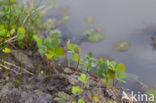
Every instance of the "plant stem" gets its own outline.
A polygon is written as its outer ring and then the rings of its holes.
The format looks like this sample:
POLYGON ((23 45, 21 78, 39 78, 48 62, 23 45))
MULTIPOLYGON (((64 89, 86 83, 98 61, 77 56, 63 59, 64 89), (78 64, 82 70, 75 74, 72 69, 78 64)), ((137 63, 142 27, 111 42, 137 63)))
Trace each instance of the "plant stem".
POLYGON ((53 68, 53 72, 55 72, 56 66, 56 61, 54 59, 53 68))
POLYGON ((79 55, 78 62, 76 68, 75 67, 75 72, 77 72, 79 66, 80 60, 80 53, 79 55))
POLYGON ((49 71, 49 78, 51 75, 51 66, 50 61, 48 61, 48 65, 49 71))
POLYGON ((115 78, 113 78, 113 82, 112 80, 113 83, 113 86, 115 86, 115 78))
POLYGON ((69 63, 68 60, 68 56, 67 51, 68 53, 68 46, 67 48, 68 44, 68 42, 67 40, 65 47, 65 55, 66 63, 66 67, 70 66, 67 64, 69 63))

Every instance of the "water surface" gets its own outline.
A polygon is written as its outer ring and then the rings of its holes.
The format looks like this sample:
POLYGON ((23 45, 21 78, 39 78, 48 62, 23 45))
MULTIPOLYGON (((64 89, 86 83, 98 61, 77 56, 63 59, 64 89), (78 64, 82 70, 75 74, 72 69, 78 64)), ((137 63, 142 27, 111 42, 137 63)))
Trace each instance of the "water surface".
MULTIPOLYGON (((82 56, 86 56, 87 52, 92 51, 95 56, 111 56, 113 60, 117 61, 119 63, 121 62, 125 64, 127 68, 126 72, 136 75, 142 82, 146 84, 150 87, 156 87, 156 51, 153 50, 152 44, 151 35, 155 35, 156 31, 156 0, 56 0, 59 5, 58 9, 64 7, 69 7, 70 19, 64 24, 60 27, 64 35, 69 35, 73 37, 74 41, 79 41, 84 30, 99 27, 105 29, 102 33, 105 39, 98 43, 94 43, 86 42, 81 43, 82 52, 82 56), (132 44, 128 51, 124 52, 118 52, 113 50, 114 43, 120 41, 128 41, 132 44), (90 16, 96 19, 94 23, 90 24, 85 23, 83 19, 90 17, 90 16)), ((49 15, 55 15, 52 11, 49 15)), ((60 14, 56 13, 55 16, 60 14)), ((136 85, 135 83, 134 81, 134 85, 136 85)))

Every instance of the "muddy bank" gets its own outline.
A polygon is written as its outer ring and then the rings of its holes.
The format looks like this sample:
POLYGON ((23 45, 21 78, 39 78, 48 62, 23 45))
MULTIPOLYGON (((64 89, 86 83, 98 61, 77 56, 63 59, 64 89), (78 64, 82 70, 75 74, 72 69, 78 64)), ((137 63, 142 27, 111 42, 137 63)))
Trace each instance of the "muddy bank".
MULTIPOLYGON (((67 94, 73 98, 70 99, 77 101, 78 98, 82 98, 87 103, 93 103, 92 99, 94 96, 98 97, 98 102, 96 103, 108 103, 108 101, 116 101, 117 103, 121 103, 121 90, 116 89, 114 88, 110 88, 94 80, 90 79, 90 83, 89 88, 85 88, 81 94, 75 97, 73 96, 72 91, 72 87, 75 86, 82 86, 82 84, 78 79, 79 76, 77 74, 73 73, 71 69, 67 68, 65 68, 57 67, 57 71, 50 76, 52 77, 48 77, 36 71, 47 69, 46 64, 42 59, 37 53, 20 51, 19 52, 15 52, 10 54, 6 60, 13 64, 14 64, 19 66, 11 66, 6 64, 10 69, 14 70, 20 74, 17 74, 11 71, 9 71, 9 75, 8 77, 4 79, 4 73, 1 72, 0 87, 0 103, 59 103, 56 101, 56 97, 58 97, 58 93, 62 92, 67 94), (23 69, 21 69, 17 68, 22 64, 23 69), (32 73, 33 75, 29 74, 32 73), (21 59, 22 56, 22 61, 21 59), (22 72, 20 71, 23 70, 22 72)), ((68 101, 65 101, 61 103, 68 103, 68 101)))

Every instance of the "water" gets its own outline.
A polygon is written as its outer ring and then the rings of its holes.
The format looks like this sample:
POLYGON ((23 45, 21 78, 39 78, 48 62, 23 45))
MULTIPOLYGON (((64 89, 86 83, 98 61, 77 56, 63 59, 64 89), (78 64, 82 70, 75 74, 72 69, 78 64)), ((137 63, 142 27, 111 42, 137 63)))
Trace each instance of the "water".
MULTIPOLYGON (((86 42, 81 43, 82 52, 82 56, 86 56, 87 52, 92 51, 95 56, 111 56, 113 60, 117 61, 119 63, 121 62, 125 64, 127 68, 126 72, 132 74, 137 75, 139 79, 150 87, 156 88, 156 51, 153 50, 151 37, 156 31, 156 0, 56 0, 60 8, 62 7, 69 6, 70 8, 69 10, 70 18, 65 24, 60 27, 64 34, 72 36, 74 40, 80 40, 82 36, 83 31, 87 29, 99 27, 104 28, 104 30, 102 33, 104 36, 104 40, 98 43, 94 43, 86 42), (118 52, 113 50, 114 43, 118 41, 129 41, 131 44, 131 46, 127 52, 118 52), (84 23, 84 19, 91 16, 96 19, 94 23, 90 24, 84 23)), ((54 14, 57 15, 60 13, 49 12, 49 16, 54 14)), ((136 85, 135 81, 133 84, 136 85)))

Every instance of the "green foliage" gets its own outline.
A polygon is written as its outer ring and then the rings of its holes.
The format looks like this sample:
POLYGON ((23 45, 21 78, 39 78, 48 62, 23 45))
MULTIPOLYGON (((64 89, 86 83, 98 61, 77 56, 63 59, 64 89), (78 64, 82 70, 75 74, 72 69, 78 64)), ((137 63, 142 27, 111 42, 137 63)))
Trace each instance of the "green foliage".
POLYGON ((72 88, 72 92, 74 95, 75 96, 76 96, 82 93, 84 91, 78 86, 73 86, 72 88))
POLYGON ((111 61, 111 62, 107 60, 108 61, 102 61, 104 60, 100 59, 98 65, 98 73, 97 71, 98 76, 102 77, 100 78, 105 78, 106 79, 106 83, 109 85, 111 85, 111 79, 112 81, 112 85, 116 85, 115 84, 114 78, 115 79, 118 81, 125 83, 125 81, 123 80, 126 76, 125 72, 126 68, 124 64, 120 63, 121 64, 117 64, 115 61, 111 61))
POLYGON ((72 43, 68 45, 68 48, 69 52, 68 50, 69 53, 78 54, 76 52, 76 48, 78 48, 78 45, 72 43))
POLYGON ((86 23, 92 23, 96 20, 95 19, 94 17, 89 17, 84 20, 86 23))
POLYGON ((92 68, 96 67, 97 65, 97 58, 94 58, 92 52, 88 52, 87 57, 86 55, 86 60, 82 62, 81 63, 81 68, 86 71, 89 72, 91 72, 92 68))
POLYGON ((65 52, 63 47, 59 46, 60 42, 61 41, 57 38, 60 37, 61 34, 59 35, 55 33, 51 35, 51 38, 48 37, 42 40, 42 38, 38 37, 35 35, 33 37, 35 40, 38 47, 38 51, 42 54, 47 56, 48 59, 52 60, 56 60, 60 58, 60 57, 64 55, 64 51, 65 52))
POLYGON ((114 44, 114 48, 112 48, 116 51, 127 51, 130 47, 130 45, 131 47, 130 42, 126 41, 122 42, 117 42, 114 44))
POLYGON ((27 48, 31 46, 33 43, 33 36, 34 34, 38 34, 40 32, 45 33, 43 32, 49 33, 49 30, 53 28, 55 27, 54 24, 56 22, 52 22, 53 18, 51 21, 49 20, 48 20, 49 22, 44 22, 43 17, 43 11, 45 12, 50 9, 52 8, 48 6, 55 5, 54 4, 53 0, 49 0, 52 2, 50 3, 49 3, 46 1, 48 5, 46 9, 42 9, 44 8, 43 5, 40 4, 40 2, 27 1, 15 0, 1 0, 0 3, 0 38, 3 42, 5 44, 5 41, 6 39, 16 37, 15 40, 14 44, 16 43, 19 47, 23 48, 23 47, 27 48), (51 25, 51 28, 50 27, 51 25))
POLYGON ((83 99, 79 98, 81 99, 78 99, 78 103, 85 103, 83 99))
POLYGON ((7 48, 4 48, 3 51, 5 53, 11 53, 11 49, 7 48))
POLYGON ((19 88, 21 85, 20 81, 18 79, 14 79, 16 80, 13 80, 19 88))
POLYGON ((80 80, 85 86, 85 87, 89 88, 90 80, 91 79, 84 74, 80 74, 82 75, 79 77, 78 76, 78 80, 80 80))
POLYGON ((59 96, 54 99, 57 101, 59 102, 57 103, 64 103, 66 101, 70 101, 71 98, 70 95, 67 94, 63 92, 59 92, 58 95, 59 96))
POLYGON ((97 32, 93 29, 88 30, 84 31, 83 36, 89 37, 88 38, 88 40, 92 42, 98 42, 104 38, 104 37, 101 33, 97 32))
MULTIPOLYGON (((72 60, 76 62, 77 62, 77 64, 75 68, 75 72, 76 72, 80 63, 80 61, 83 61, 83 58, 80 57, 81 49, 78 45, 71 43, 67 45, 68 53, 71 53, 73 55, 72 60)), ((69 60, 68 59, 68 61, 69 61, 69 60)))

